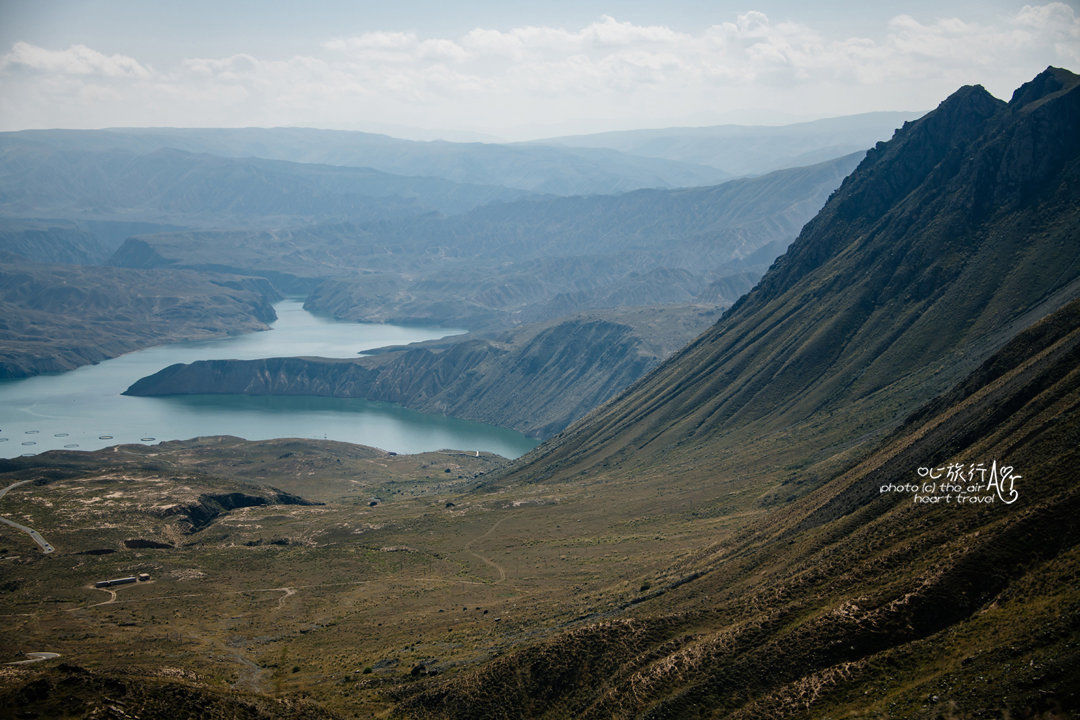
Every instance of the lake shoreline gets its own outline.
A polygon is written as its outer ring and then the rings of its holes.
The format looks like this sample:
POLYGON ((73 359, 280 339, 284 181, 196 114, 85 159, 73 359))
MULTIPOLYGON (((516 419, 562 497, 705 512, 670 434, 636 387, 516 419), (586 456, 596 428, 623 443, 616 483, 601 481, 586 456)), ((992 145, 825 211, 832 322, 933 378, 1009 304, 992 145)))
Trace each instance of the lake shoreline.
POLYGON ((255 359, 283 355, 356 358, 366 350, 441 338, 464 332, 458 329, 348 323, 318 316, 305 310, 299 298, 288 298, 273 305, 279 317, 268 329, 210 340, 168 344, 142 349, 69 371, 0 382, 0 457, 35 455, 52 449, 93 450, 124 443, 150 444, 166 440, 182 440, 209 435, 231 435, 252 440, 292 437, 331 440, 373 446, 394 452, 409 453, 448 448, 487 451, 514 458, 533 448, 538 442, 512 430, 364 400, 304 397, 284 398, 233 396, 170 398, 132 398, 120 394, 135 381, 175 363, 209 359, 255 359))

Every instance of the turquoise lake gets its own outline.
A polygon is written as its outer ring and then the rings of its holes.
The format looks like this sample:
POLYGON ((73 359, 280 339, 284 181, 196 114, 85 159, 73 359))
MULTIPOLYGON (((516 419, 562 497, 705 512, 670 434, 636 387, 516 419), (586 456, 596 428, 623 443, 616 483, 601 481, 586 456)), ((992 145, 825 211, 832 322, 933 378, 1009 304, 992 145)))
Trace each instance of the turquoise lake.
POLYGON ((483 450, 514 458, 533 448, 538 442, 517 432, 484 424, 417 412, 391 404, 352 399, 218 395, 141 398, 120 395, 133 382, 174 363, 208 359, 252 359, 283 356, 353 357, 372 348, 429 340, 462 332, 438 328, 337 322, 305 312, 300 301, 291 298, 274 305, 279 318, 269 330, 215 340, 173 344, 145 349, 66 373, 0 382, 0 458, 64 448, 90 450, 122 443, 146 443, 211 435, 233 435, 253 440, 284 437, 329 439, 364 444, 406 454, 439 449, 483 450))

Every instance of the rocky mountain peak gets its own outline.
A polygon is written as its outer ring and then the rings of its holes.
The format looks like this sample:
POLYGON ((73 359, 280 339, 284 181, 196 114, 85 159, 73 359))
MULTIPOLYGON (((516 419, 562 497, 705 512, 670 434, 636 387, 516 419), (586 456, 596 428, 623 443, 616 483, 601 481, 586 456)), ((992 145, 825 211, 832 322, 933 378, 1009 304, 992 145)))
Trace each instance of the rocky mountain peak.
POLYGON ((841 248, 866 233, 901 202, 917 191, 944 187, 970 152, 976 140, 984 136, 996 117, 1007 105, 979 85, 960 87, 923 118, 903 124, 889 141, 878 143, 832 196, 819 214, 805 226, 799 237, 758 285, 757 297, 762 300, 778 296, 807 274, 838 253, 841 248))
POLYGON ((1080 84, 1080 76, 1065 69, 1048 66, 1045 70, 1030 81, 1019 87, 1014 93, 1009 103, 1010 107, 1017 109, 1046 101, 1055 96, 1068 91, 1080 84))

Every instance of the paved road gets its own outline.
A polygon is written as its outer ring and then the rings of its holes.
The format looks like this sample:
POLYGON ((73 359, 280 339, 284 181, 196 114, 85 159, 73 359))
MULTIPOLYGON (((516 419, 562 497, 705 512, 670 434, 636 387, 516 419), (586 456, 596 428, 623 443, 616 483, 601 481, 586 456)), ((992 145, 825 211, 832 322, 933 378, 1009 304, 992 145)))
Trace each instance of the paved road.
MULTIPOLYGON (((28 534, 42 549, 44 553, 48 554, 54 551, 54 547, 43 538, 38 532, 31 528, 5 518, 0 517, 0 522, 8 525, 28 534)), ((32 482, 31 480, 26 480, 14 483, 0 490, 0 499, 2 499, 6 493, 16 487, 32 482)))

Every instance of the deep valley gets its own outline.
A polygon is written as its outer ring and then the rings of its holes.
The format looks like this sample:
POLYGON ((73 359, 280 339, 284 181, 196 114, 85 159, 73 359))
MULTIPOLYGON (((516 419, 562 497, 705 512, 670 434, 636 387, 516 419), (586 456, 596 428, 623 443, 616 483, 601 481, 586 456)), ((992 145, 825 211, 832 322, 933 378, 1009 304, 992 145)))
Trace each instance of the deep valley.
POLYGON ((130 385, 123 399, 228 397, 361 399, 510 428, 543 442, 514 460, 472 448, 433 448, 412 454, 312 437, 250 440, 223 434, 0 459, 0 647, 0 718, 404 718, 434 720, 765 718, 1054 719, 1080 716, 1080 75, 1051 66, 1001 100, 979 85, 964 85, 923 115, 872 115, 754 130, 680 128, 555 138, 543 144, 419 143, 366 134, 283 129, 39 131, 0 135, 0 292, 4 378, 64 371, 140 347, 260 329, 275 319, 271 302, 290 292, 325 319, 455 327, 469 332, 324 357, 273 353, 170 362, 130 385), (903 122, 877 141, 883 120, 903 122))

